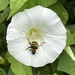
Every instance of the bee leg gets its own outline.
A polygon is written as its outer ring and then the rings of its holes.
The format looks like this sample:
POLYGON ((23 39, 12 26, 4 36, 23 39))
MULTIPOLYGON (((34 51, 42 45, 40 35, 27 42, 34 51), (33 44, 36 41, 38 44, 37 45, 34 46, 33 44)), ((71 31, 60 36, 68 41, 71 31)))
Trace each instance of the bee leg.
POLYGON ((39 47, 43 45, 45 42, 42 42, 39 46, 39 47))

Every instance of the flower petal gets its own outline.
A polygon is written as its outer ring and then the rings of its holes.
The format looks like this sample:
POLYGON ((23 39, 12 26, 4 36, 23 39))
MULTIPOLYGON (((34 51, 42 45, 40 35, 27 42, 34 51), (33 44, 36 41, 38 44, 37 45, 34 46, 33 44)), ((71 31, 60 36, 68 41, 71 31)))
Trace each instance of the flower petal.
POLYGON ((43 14, 42 12, 41 16, 42 14, 39 24, 36 26, 43 29, 47 32, 45 33, 49 33, 49 35, 52 34, 52 35, 56 35, 57 36, 58 35, 59 36, 63 35, 62 36, 66 33, 66 30, 62 23, 60 19, 55 12, 49 9, 45 8, 43 10, 43 14))
POLYGON ((9 26, 7 32, 8 35, 7 35, 6 39, 8 44, 8 48, 11 55, 15 55, 23 50, 25 50, 25 49, 27 45, 27 40, 25 39, 26 38, 21 35, 20 34, 16 29, 11 26, 9 26))
MULTIPOLYGON (((23 51, 18 54, 19 55, 14 56, 17 60, 26 65, 30 66, 39 67, 45 65, 46 63, 42 58, 40 53, 37 52, 35 55, 32 55, 31 50, 30 53, 27 49, 27 51, 23 51)), ((38 50, 37 49, 37 51, 38 51, 38 50)))
POLYGON ((13 24, 14 28, 16 28, 19 32, 22 36, 22 33, 25 33, 23 34, 24 36, 27 31, 27 29, 28 31, 31 26, 30 21, 26 13, 24 12, 19 12, 19 13, 12 17, 11 23, 10 22, 9 27, 10 25, 11 24, 13 24))
POLYGON ((46 64, 46 60, 45 62, 43 55, 44 57, 42 48, 39 48, 39 51, 38 49, 35 55, 32 55, 31 51, 25 50, 27 51, 23 51, 18 54, 14 56, 17 60, 26 65, 37 67, 40 67, 46 64), (27 58, 26 59, 26 57, 27 57, 27 58))
POLYGON ((31 27, 36 27, 36 24, 37 26, 40 21, 41 16, 43 12, 44 8, 39 5, 40 6, 37 6, 33 8, 25 10, 25 12, 27 15, 30 21, 31 25, 31 27))

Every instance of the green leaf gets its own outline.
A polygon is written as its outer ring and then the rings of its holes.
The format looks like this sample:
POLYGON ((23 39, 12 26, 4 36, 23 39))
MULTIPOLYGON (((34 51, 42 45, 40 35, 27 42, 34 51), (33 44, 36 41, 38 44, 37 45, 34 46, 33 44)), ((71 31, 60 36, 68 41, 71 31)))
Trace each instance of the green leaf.
POLYGON ((0 64, 5 64, 5 62, 3 58, 3 57, 0 56, 0 64))
POLYGON ((50 64, 49 64, 45 65, 45 66, 40 68, 39 70, 41 75, 50 75, 51 74, 52 75, 52 68, 50 64))
POLYGON ((62 2, 61 4, 58 0, 56 3, 49 7, 51 8, 51 9, 55 11, 60 18, 64 25, 65 23, 66 25, 66 23, 68 19, 68 14, 66 10, 62 4, 62 2))
POLYGON ((5 9, 7 6, 9 2, 7 1, 9 0, 0 0, 0 11, 5 9))
POLYGON ((0 24, 0 54, 4 56, 6 54, 4 54, 7 49, 6 42, 6 36, 5 38, 6 34, 6 27, 7 29, 6 25, 2 24, 0 24))
POLYGON ((9 69, 8 74, 9 75, 16 75, 11 71, 13 70, 9 69))
POLYGON ((28 0, 22 7, 20 10, 23 11, 25 9, 33 7, 37 5, 41 5, 42 6, 47 7, 55 3, 56 2, 58 1, 56 0, 28 0))
POLYGON ((18 12, 18 11, 24 4, 27 0, 10 0, 10 9, 11 9, 8 19, 16 13, 18 12))
POLYGON ((53 75, 59 75, 55 73, 54 73, 53 75))
POLYGON ((37 5, 35 1, 33 0, 29 0, 27 1, 26 1, 19 11, 23 11, 25 9, 31 8, 37 5))
POLYGON ((38 71, 38 68, 34 67, 32 67, 32 73, 33 75, 37 75, 38 71))
MULTIPOLYGON (((70 19, 73 20, 74 16, 74 11, 73 11, 75 8, 74 9, 75 3, 75 1, 74 0, 70 2, 69 2, 67 6, 67 10, 69 14, 70 19)), ((72 21, 71 20, 71 22, 72 22, 72 21)))
POLYGON ((56 0, 35 0, 37 3, 38 4, 42 6, 47 7, 51 5, 52 5, 58 1, 56 0))
POLYGON ((38 71, 37 75, 41 75, 40 71, 38 71))
POLYGON ((73 36, 73 33, 72 35, 69 29, 67 29, 67 46, 70 45, 71 45, 75 44, 75 36, 73 36))
MULTIPOLYGON (((62 71, 68 73, 70 75, 75 75, 75 61, 72 60, 68 54, 64 51, 63 52, 60 56, 59 59, 58 68, 56 68, 60 71, 62 71)), ((75 55, 75 48, 72 47, 72 49, 75 55)))
POLYGON ((75 17, 75 6, 74 4, 73 11, 75 17))
POLYGON ((10 9, 9 8, 8 6, 4 11, 3 9, 3 11, 0 15, 0 23, 1 23, 6 19, 9 14, 10 9))
POLYGON ((53 73, 56 71, 57 71, 58 59, 56 60, 51 64, 53 73))
POLYGON ((67 5, 67 1, 65 0, 59 0, 64 6, 67 5))
POLYGON ((67 28, 70 29, 71 33, 74 33, 75 31, 75 24, 71 25, 66 25, 67 28))
POLYGON ((6 25, 2 24, 0 24, 0 38, 4 37, 6 34, 6 25))
POLYGON ((32 75, 31 68, 31 67, 26 66, 17 61, 17 60, 10 55, 8 53, 7 58, 8 60, 11 64, 11 69, 15 75, 32 75))
POLYGON ((0 69, 0 75, 6 75, 5 71, 1 68, 0 69))

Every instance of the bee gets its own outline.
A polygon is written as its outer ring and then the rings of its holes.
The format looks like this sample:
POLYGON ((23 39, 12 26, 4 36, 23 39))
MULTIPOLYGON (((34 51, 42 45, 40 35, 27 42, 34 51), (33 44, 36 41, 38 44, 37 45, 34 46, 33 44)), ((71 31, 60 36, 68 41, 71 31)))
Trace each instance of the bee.
POLYGON ((31 42, 29 38, 27 38, 28 41, 30 45, 27 49, 26 47, 26 51, 28 49, 33 53, 31 54, 35 55, 37 49, 45 43, 46 42, 42 42, 39 46, 38 42, 34 41, 31 42))

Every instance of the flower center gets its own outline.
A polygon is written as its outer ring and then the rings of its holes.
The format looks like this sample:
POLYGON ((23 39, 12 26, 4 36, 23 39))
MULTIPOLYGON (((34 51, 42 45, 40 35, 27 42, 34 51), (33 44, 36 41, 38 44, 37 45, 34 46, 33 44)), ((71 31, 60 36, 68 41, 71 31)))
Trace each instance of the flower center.
POLYGON ((33 28, 29 30, 29 34, 31 38, 35 38, 38 34, 38 33, 37 29, 33 28))
POLYGON ((30 38, 32 40, 38 40, 39 39, 40 40, 44 40, 42 38, 44 33, 42 29, 38 28, 32 28, 28 30, 27 34, 27 38, 30 38))

